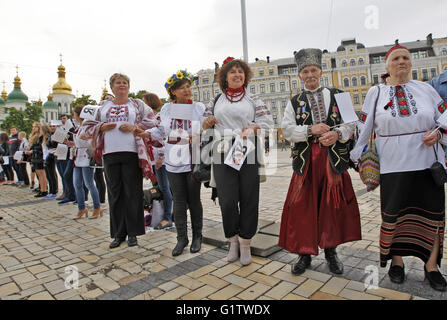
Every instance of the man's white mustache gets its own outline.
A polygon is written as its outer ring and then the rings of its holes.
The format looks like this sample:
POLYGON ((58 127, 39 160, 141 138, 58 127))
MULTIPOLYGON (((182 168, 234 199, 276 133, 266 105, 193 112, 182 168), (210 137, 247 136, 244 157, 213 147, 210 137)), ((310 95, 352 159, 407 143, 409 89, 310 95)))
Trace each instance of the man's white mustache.
POLYGON ((311 77, 313 78, 309 78, 305 81, 306 85, 309 81, 318 81, 318 79, 316 78, 311 77))

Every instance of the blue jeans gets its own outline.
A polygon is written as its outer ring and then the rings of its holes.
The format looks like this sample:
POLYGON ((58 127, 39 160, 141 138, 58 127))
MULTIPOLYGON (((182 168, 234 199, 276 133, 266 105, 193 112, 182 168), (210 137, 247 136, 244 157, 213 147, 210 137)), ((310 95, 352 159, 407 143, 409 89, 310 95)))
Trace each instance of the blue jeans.
POLYGON ((165 166, 163 165, 160 169, 156 169, 155 172, 157 178, 158 184, 163 195, 164 211, 164 215, 163 219, 169 221, 173 220, 172 219, 172 196, 168 179, 165 166))
POLYGON ((81 210, 85 209, 85 197, 84 184, 88 189, 92 195, 94 209, 100 208, 100 203, 99 194, 97 189, 94 183, 94 169, 89 167, 75 167, 73 171, 73 182, 76 194, 76 198, 78 205, 78 209, 81 210))
POLYGON ((67 160, 57 160, 56 163, 57 170, 61 178, 63 186, 63 193, 64 191, 67 195, 68 197, 68 188, 66 182, 64 178, 64 173, 66 169, 67 164, 67 160))

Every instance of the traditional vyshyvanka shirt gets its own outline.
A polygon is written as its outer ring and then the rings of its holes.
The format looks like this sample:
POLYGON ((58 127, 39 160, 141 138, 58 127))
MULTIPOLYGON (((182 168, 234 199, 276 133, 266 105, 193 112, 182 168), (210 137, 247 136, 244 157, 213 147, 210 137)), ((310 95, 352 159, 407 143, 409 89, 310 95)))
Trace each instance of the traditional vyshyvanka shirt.
POLYGON ((116 105, 111 101, 107 101, 101 110, 101 122, 106 123, 112 123, 117 124, 115 128, 104 133, 104 155, 119 152, 130 152, 137 153, 135 138, 131 132, 124 133, 118 128, 124 124, 134 125, 136 121, 136 111, 134 106, 130 101, 126 104, 122 105, 116 105))
POLYGON ((173 173, 182 173, 191 171, 191 155, 190 150, 189 135, 200 135, 201 128, 201 124, 203 121, 203 115, 205 108, 204 104, 197 102, 193 102, 192 105, 193 110, 192 115, 192 120, 188 120, 174 119, 171 114, 176 105, 175 103, 168 103, 163 106, 159 113, 161 120, 160 126, 164 128, 164 134, 160 134, 158 128, 150 131, 153 139, 157 140, 164 139, 165 141, 164 152, 164 163, 167 171, 173 173), (183 138, 179 139, 181 135, 183 138))
MULTIPOLYGON (((313 123, 314 125, 326 121, 330 106, 330 91, 326 88, 320 87, 314 90, 310 90, 306 89, 305 94, 306 94, 311 105, 313 123), (314 110, 313 101, 316 103, 317 110, 314 110), (322 107, 324 105, 324 113, 322 107)), ((290 99, 289 101, 285 110, 283 119, 281 125, 284 137, 291 142, 302 142, 308 140, 308 125, 297 126, 296 121, 296 115, 290 99)), ((342 135, 341 142, 344 143, 348 141, 354 132, 355 124, 344 124, 338 128, 342 135)))
POLYGON ((223 137, 225 130, 233 130, 240 133, 243 128, 254 124, 258 125, 261 129, 268 130, 273 128, 273 119, 269 110, 263 101, 256 96, 249 93, 247 93, 241 101, 232 103, 222 94, 217 101, 212 100, 207 107, 204 116, 205 118, 214 114, 214 115, 218 122, 215 127, 215 130, 219 132, 223 137))
MULTIPOLYGON (((373 126, 376 133, 376 146, 379 157, 381 174, 400 172, 420 171, 430 168, 435 161, 435 148, 439 161, 445 166, 444 160, 445 155, 442 146, 427 147, 422 141, 427 131, 434 129, 438 126, 436 121, 447 108, 447 105, 432 86, 427 83, 412 80, 407 83, 398 86, 380 85, 380 95, 378 100, 374 124, 372 114, 377 96, 379 91, 377 87, 371 88, 367 94, 360 118, 359 127, 359 137, 355 147, 351 152, 351 159, 357 163, 369 140, 373 126)), ((447 136, 443 134, 440 143, 447 144, 447 136)))

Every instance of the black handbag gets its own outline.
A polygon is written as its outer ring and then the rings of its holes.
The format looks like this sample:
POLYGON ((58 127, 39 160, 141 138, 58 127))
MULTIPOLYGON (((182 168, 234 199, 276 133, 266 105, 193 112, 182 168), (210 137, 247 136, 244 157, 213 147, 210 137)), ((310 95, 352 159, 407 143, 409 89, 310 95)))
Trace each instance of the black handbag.
POLYGON ((211 148, 213 140, 213 135, 205 136, 204 142, 203 140, 200 147, 200 163, 194 165, 192 173, 194 180, 201 183, 205 183, 210 181, 211 177, 211 166, 212 148, 211 148))
POLYGON ((159 186, 158 185, 146 190, 143 190, 143 197, 144 205, 145 209, 147 207, 153 206, 152 205, 153 200, 159 200, 159 201, 163 200, 163 195, 159 188, 159 186))
POLYGON ((433 149, 435 154, 436 161, 433 164, 430 169, 430 171, 437 186, 443 186, 447 181, 447 173, 444 167, 438 160, 437 153, 433 145, 433 149))

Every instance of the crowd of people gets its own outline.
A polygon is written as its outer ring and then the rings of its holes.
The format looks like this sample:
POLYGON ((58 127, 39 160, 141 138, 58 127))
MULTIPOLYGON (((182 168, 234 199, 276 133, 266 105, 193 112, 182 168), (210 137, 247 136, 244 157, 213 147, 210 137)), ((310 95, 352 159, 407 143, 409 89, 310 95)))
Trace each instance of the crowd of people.
MULTIPOLYGON (((176 227, 177 243, 171 252, 173 256, 181 255, 189 243, 187 217, 189 210, 192 233, 190 253, 201 251, 203 220, 201 193, 202 182, 192 174, 200 163, 193 160, 194 148, 204 132, 214 132, 211 150, 212 164, 206 186, 214 188, 213 193, 219 200, 225 236, 229 241, 228 262, 240 260, 242 265, 251 264, 251 241, 258 229, 261 174, 260 168, 269 145, 264 146, 265 132, 273 129, 273 118, 264 102, 246 90, 253 73, 245 61, 228 57, 218 70, 217 79, 222 92, 207 105, 192 100, 192 75, 183 69, 173 74, 164 85, 171 101, 163 105, 155 94, 146 94, 142 100, 129 98, 130 80, 126 75, 117 73, 111 76, 109 83, 113 93, 101 101, 94 119, 82 119, 83 106, 74 106, 72 120, 65 114, 60 119, 63 126, 69 121, 73 123, 63 144, 67 146, 67 157, 61 160, 53 155, 59 144, 51 139, 58 126, 35 123, 28 141, 24 132, 11 127, 10 136, 1 132, 0 139, 2 160, 9 156, 9 162, 2 164, 5 185, 13 184, 15 171, 19 188, 30 187, 38 198, 57 199, 59 203, 76 202, 79 208, 75 220, 89 215, 85 203, 88 192, 93 200, 93 218, 102 217, 107 185, 110 222, 111 249, 118 247, 127 239, 128 247, 138 245, 137 236, 145 234, 143 200, 143 177, 158 185, 163 195, 164 213, 162 220, 154 229, 176 227), (24 154, 20 160, 13 156, 18 150, 24 154), (28 176, 27 163, 31 164, 31 180, 28 176), (60 190, 56 171, 63 181, 60 190)), ((392 282, 401 283, 405 280, 405 268, 402 257, 415 256, 424 262, 425 275, 433 289, 445 291, 447 284, 439 269, 442 256, 445 225, 445 203, 444 186, 437 183, 430 168, 437 159, 445 159, 443 145, 447 145, 447 135, 445 129, 435 130, 438 119, 447 108, 446 97, 447 74, 434 79, 431 84, 410 80, 411 56, 407 48, 395 45, 386 56, 387 75, 383 84, 371 88, 366 98, 358 123, 344 123, 335 97, 341 89, 321 87, 322 53, 320 49, 304 49, 295 53, 298 75, 305 85, 303 90, 288 102, 281 125, 284 137, 292 145, 293 173, 282 213, 279 246, 299 256, 290 269, 294 275, 301 275, 311 264, 313 256, 323 249, 330 271, 335 274, 343 274, 343 264, 337 256, 336 248, 341 244, 361 239, 360 212, 348 169, 359 168, 359 161, 372 134, 375 138, 380 165, 380 194, 382 223, 380 231, 380 263, 383 268, 392 260, 388 273, 392 282)))

